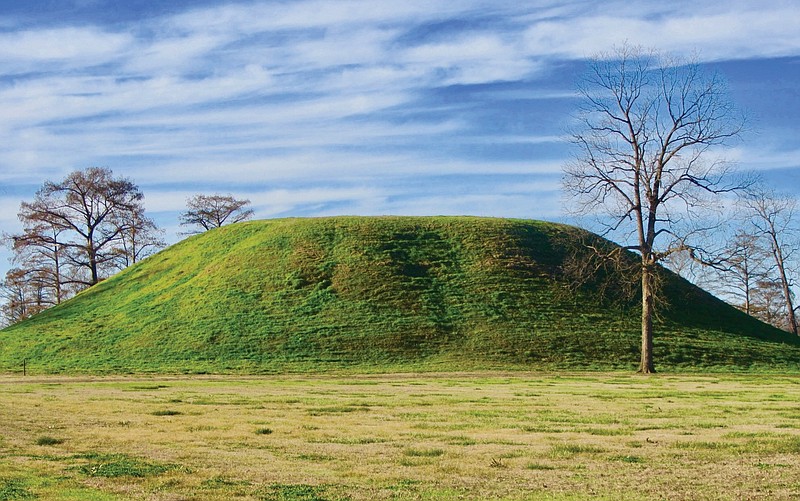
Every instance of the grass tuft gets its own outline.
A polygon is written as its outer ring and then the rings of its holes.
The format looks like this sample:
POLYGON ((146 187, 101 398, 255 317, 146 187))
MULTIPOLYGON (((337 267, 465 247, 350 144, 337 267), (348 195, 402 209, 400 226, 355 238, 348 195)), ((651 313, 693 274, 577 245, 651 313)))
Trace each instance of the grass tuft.
POLYGON ((179 411, 169 409, 165 409, 163 410, 157 410, 153 412, 152 411, 152 415, 157 416, 174 416, 183 414, 179 411))
POLYGON ((532 470, 549 471, 558 469, 554 466, 540 463, 530 463, 526 465, 526 469, 532 470))
POLYGON ((260 499, 264 501, 325 501, 328 499, 324 495, 325 491, 324 487, 301 484, 272 484, 259 493, 260 499))
POLYGON ((550 454, 554 457, 571 457, 580 454, 597 454, 607 452, 603 448, 591 445, 566 443, 564 444, 557 444, 552 447, 550 454))
POLYGON ((36 445, 44 446, 48 446, 57 445, 64 443, 64 439, 47 436, 40 436, 35 440, 36 445))
POLYGON ((427 449, 423 448, 406 448, 403 452, 404 455, 411 457, 438 457, 444 455, 444 450, 437 448, 431 448, 427 449))

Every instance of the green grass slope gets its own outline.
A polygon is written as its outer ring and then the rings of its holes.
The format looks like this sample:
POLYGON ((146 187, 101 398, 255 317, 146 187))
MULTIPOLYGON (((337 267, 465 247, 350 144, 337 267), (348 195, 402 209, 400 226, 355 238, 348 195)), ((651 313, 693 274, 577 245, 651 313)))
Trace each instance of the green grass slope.
MULTIPOLYGON (((562 268, 572 246, 587 233, 572 227, 536 221, 464 217, 339 217, 256 221, 223 227, 185 240, 95 286, 66 303, 0 332, 0 371, 20 371, 24 360, 36 372, 255 372, 321 370, 451 370, 489 368, 634 369, 638 360, 639 322, 636 300, 613 302, 602 298, 591 285, 572 293, 564 284, 562 268)), ((800 345, 795 338, 750 318, 671 274, 665 282, 669 306, 657 326, 655 354, 658 368, 691 368, 796 370, 800 365, 800 345)))

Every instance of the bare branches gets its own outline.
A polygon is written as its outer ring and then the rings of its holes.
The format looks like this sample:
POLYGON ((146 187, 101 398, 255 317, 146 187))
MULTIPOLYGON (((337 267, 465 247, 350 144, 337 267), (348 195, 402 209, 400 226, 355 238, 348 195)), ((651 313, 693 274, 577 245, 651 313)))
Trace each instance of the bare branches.
POLYGON ((46 181, 37 192, 33 201, 21 203, 18 216, 23 225, 23 233, 11 238, 16 264, 25 273, 13 278, 18 285, 22 278, 35 279, 42 294, 52 297, 51 303, 56 304, 78 290, 95 284, 115 271, 134 261, 162 243, 156 236, 147 240, 146 235, 157 235, 155 224, 144 216, 143 196, 136 185, 128 179, 114 177, 110 169, 93 167, 80 171, 75 171, 59 182, 46 181), (130 244, 133 238, 137 241, 132 260, 130 244))
POLYGON ((187 226, 196 226, 190 233, 198 233, 228 224, 249 220, 254 214, 254 210, 245 208, 250 204, 250 200, 237 199, 230 195, 216 195, 195 195, 187 200, 187 210, 180 215, 180 224, 187 226))
POLYGON ((574 202, 573 211, 581 215, 596 215, 606 235, 625 229, 632 238, 622 245, 639 253, 642 290, 642 329, 643 339, 641 371, 652 372, 652 308, 656 291, 655 266, 675 253, 684 251, 691 259, 711 261, 692 238, 704 231, 696 226, 698 212, 705 213, 714 210, 713 197, 740 188, 736 183, 728 184, 728 164, 709 157, 711 148, 725 144, 741 133, 744 123, 727 97, 727 90, 718 75, 706 75, 696 63, 679 61, 662 56, 656 52, 625 44, 610 54, 601 55, 591 61, 587 74, 578 90, 582 100, 576 128, 571 135, 576 151, 575 159, 564 168, 563 186, 574 202))
POLYGON ((783 303, 787 328, 796 335, 800 334, 792 289, 794 284, 793 279, 800 270, 793 269, 792 265, 797 263, 797 258, 800 253, 800 229, 797 225, 796 217, 797 209, 797 199, 762 187, 750 190, 742 200, 743 205, 750 215, 749 221, 752 226, 754 236, 762 240, 771 258, 772 265, 771 270, 776 279, 774 283, 783 296, 783 303))
POLYGON ((565 169, 564 186, 575 200, 575 212, 596 214, 600 207, 612 221, 603 226, 613 231, 627 220, 638 228, 639 247, 645 249, 656 246, 660 225, 674 226, 676 219, 660 217, 663 212, 678 213, 676 202, 690 209, 707 205, 708 197, 740 188, 735 184, 726 184, 728 165, 715 159, 709 159, 709 149, 739 135, 744 123, 726 96, 725 86, 718 75, 706 76, 696 63, 676 61, 637 47, 623 45, 613 54, 595 58, 579 91, 583 98, 577 130, 572 133, 572 140, 578 152, 574 161, 565 169))

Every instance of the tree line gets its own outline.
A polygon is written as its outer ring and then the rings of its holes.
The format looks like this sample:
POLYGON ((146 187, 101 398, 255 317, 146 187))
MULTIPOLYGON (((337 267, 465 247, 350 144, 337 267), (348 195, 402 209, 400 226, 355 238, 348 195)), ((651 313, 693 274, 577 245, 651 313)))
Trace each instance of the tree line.
MULTIPOLYGON (((157 251, 165 246, 164 233, 145 213, 144 196, 138 186, 130 179, 115 176, 109 168, 92 167, 72 172, 59 182, 46 181, 36 193, 32 201, 22 201, 18 215, 23 230, 18 234, 4 235, 4 243, 13 253, 11 268, 0 285, 0 313, 5 324, 12 324, 60 303, 157 251)), ((230 223, 249 219, 254 212, 247 207, 251 201, 238 199, 230 195, 199 195, 188 198, 186 210, 180 214, 180 224, 189 227, 188 233, 197 233, 230 223)))
POLYGON ((777 327, 799 335, 797 315, 800 308, 797 304, 793 290, 800 277, 800 227, 797 220, 797 199, 790 194, 782 193, 759 184, 741 194, 737 203, 734 229, 725 246, 725 253, 719 268, 709 270, 711 289, 730 299, 732 303, 745 312, 777 327))

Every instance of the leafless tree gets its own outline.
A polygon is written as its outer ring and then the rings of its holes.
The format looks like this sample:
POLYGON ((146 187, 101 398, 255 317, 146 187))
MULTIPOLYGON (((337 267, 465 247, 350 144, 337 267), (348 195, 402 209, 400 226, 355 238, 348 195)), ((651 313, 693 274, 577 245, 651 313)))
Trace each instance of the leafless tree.
POLYGON ((45 182, 31 202, 22 202, 18 216, 23 225, 23 233, 4 237, 4 243, 13 250, 15 268, 8 272, 3 285, 5 320, 9 322, 17 321, 50 306, 58 304, 81 290, 94 284, 116 271, 133 263, 164 245, 160 231, 152 220, 145 216, 142 202, 143 196, 136 185, 128 179, 115 177, 110 169, 94 167, 71 173, 61 182, 45 182))
POLYGON ((3 325, 9 325, 25 319, 55 304, 55 300, 46 278, 37 270, 26 270, 18 268, 13 268, 7 272, 5 278, 0 285, 0 298, 2 298, 2 306, 0 310, 2 314, 2 321, 3 325))
POLYGON ((135 223, 130 215, 143 212, 142 202, 143 196, 136 185, 128 179, 114 177, 110 169, 93 167, 80 171, 74 171, 63 180, 56 183, 48 181, 37 192, 32 202, 22 202, 18 216, 25 226, 25 232, 16 240, 25 241, 38 238, 38 229, 43 227, 58 228, 60 232, 58 237, 49 242, 60 253, 66 265, 72 269, 68 282, 85 287, 98 283, 112 268, 117 246, 135 223))
POLYGON ((796 222, 797 201, 792 197, 762 187, 749 190, 742 202, 749 213, 754 236, 763 239, 771 257, 772 271, 775 277, 774 283, 779 287, 783 297, 783 307, 785 314, 787 330, 797 335, 798 331, 797 313, 792 288, 800 267, 797 261, 800 256, 800 228, 796 222))
POLYGON ((164 231, 158 228, 155 222, 145 216, 143 208, 141 207, 133 211, 126 212, 115 218, 117 226, 121 229, 119 241, 115 248, 117 266, 122 269, 134 264, 166 246, 163 239, 164 231))
POLYGON ((759 310, 758 291, 768 280, 769 265, 768 264, 769 254, 761 239, 751 231, 739 228, 726 245, 726 254, 721 262, 722 266, 717 269, 715 275, 708 288, 718 291, 737 307, 749 315, 756 316, 759 310))
POLYGON ((205 195, 199 194, 187 199, 187 210, 180 215, 180 224, 186 226, 194 226, 193 230, 188 233, 198 233, 228 224, 244 221, 249 219, 254 215, 254 210, 245 208, 250 204, 250 200, 244 199, 237 199, 230 195, 205 195))
POLYGON ((573 199, 572 209, 579 215, 595 215, 604 235, 624 240, 623 248, 637 252, 641 261, 636 275, 641 284, 641 320, 642 344, 639 372, 653 373, 653 327, 657 266, 674 252, 688 252, 693 259, 705 258, 695 238, 712 224, 704 224, 714 206, 715 195, 734 190, 736 186, 729 184, 729 165, 715 158, 710 149, 724 144, 741 133, 744 122, 727 96, 725 84, 717 75, 705 75, 698 63, 679 61, 624 44, 611 54, 600 55, 591 62, 588 72, 578 89, 582 104, 572 138, 576 152, 575 159, 565 167, 563 182, 565 190, 573 199))
POLYGON ((787 316, 785 313, 785 302, 781 284, 771 279, 767 279, 757 282, 752 292, 752 304, 751 308, 753 316, 780 329, 788 330, 787 316))
POLYGON ((24 232, 19 235, 9 236, 5 238, 6 245, 14 252, 13 262, 17 267, 16 271, 11 270, 16 276, 6 278, 17 284, 24 278, 35 280, 38 286, 49 292, 53 304, 58 304, 69 297, 66 274, 66 259, 64 247, 61 241, 66 230, 63 226, 42 220, 40 221, 26 221, 24 232))

